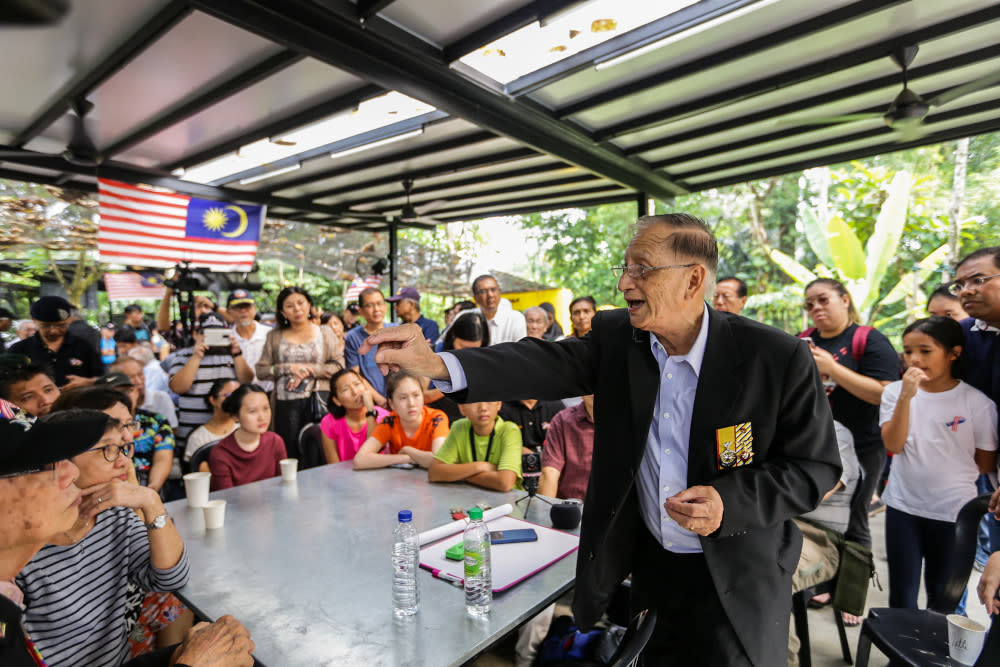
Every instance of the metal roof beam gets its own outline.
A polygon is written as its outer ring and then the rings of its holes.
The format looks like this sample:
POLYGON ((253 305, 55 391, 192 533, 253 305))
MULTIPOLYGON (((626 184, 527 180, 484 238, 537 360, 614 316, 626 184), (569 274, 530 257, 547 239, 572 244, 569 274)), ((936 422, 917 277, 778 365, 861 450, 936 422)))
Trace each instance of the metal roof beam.
MULTIPOLYGON (((652 140, 626 148, 626 154, 639 154, 683 142, 709 136, 716 133, 744 127, 750 124, 801 111, 842 99, 862 95, 885 87, 901 85, 900 74, 893 74, 817 95, 794 102, 738 117, 728 118, 724 121, 673 135, 652 140)), ((992 45, 987 47, 918 67, 910 69, 908 77, 911 86, 920 78, 997 58, 1000 53, 1000 46, 992 45)), ((887 103, 881 106, 858 110, 857 113, 872 112, 887 109, 887 103)), ((814 127, 804 126, 782 136, 792 136, 800 132, 811 131, 814 127)), ((755 136, 752 143, 760 143, 761 139, 755 136)), ((932 95, 924 94, 928 100, 932 95)), ((676 158, 672 161, 682 161, 676 158)))
MULTIPOLYGON (((188 195, 228 201, 239 201, 257 204, 275 205, 292 209, 335 215, 341 212, 335 207, 309 202, 302 202, 268 194, 231 188, 211 186, 180 180, 165 172, 112 161, 106 161, 96 168, 72 164, 61 157, 21 149, 22 156, 8 159, 9 162, 35 166, 42 169, 91 176, 97 176, 132 183, 143 183, 166 188, 188 195)), ((0 146, 0 151, 18 151, 16 147, 0 146)))
MULTIPOLYGON (((532 184, 522 184, 466 193, 446 197, 448 203, 471 199, 489 197, 520 192, 533 189, 599 181, 599 178, 589 173, 581 175, 532 184)), ((359 212, 368 213, 384 213, 388 211, 399 210, 403 204, 393 205, 377 206, 373 208, 360 210, 359 212)), ((411 202, 413 206, 418 208, 427 201, 411 202)), ((564 191, 558 194, 570 194, 574 191, 564 191)), ((429 212, 427 217, 434 217, 433 212, 429 212)), ((613 184, 604 183, 608 187, 613 187, 613 184)), ((393 198, 400 198, 397 194, 393 198)))
POLYGON ((591 97, 556 109, 555 114, 561 118, 576 114, 671 81, 702 72, 712 68, 735 62, 786 43, 896 5, 907 0, 861 0, 805 20, 776 32, 752 39, 706 56, 609 89, 591 97))
POLYGON ((49 176, 26 172, 5 168, 0 168, 0 178, 25 182, 49 185, 53 185, 64 188, 78 190, 88 192, 96 192, 97 188, 96 182, 83 181, 68 179, 65 175, 61 174, 53 176, 49 176))
POLYGON ((584 208, 613 203, 634 202, 636 197, 634 193, 582 200, 569 204, 554 203, 551 208, 539 209, 538 205, 506 209, 481 213, 475 213, 467 215, 453 216, 446 218, 435 218, 444 223, 476 220, 491 217, 509 216, 546 211, 552 211, 576 208, 584 208))
POLYGON ((266 58, 187 102, 183 102, 171 109, 166 110, 145 125, 116 141, 100 152, 104 155, 111 157, 134 146, 185 119, 190 117, 271 76, 304 59, 302 55, 289 49, 266 58))
MULTIPOLYGON (((876 128, 782 149, 756 155, 738 160, 729 160, 719 165, 694 169, 682 173, 688 178, 738 167, 746 166, 860 140, 885 135, 893 135, 893 129, 883 125, 876 128)), ((944 122, 986 112, 996 111, 998 106, 996 99, 989 101, 946 112, 935 113, 932 119, 933 123, 944 122)), ((714 155, 721 155, 727 150, 723 147, 715 150, 714 155)), ((768 137, 759 137, 760 142, 766 141, 768 137)))
POLYGON ((342 194, 393 183, 397 183, 406 178, 415 180, 446 175, 467 169, 514 161, 539 156, 536 152, 527 148, 519 148, 506 151, 455 162, 446 163, 404 173, 381 177, 362 182, 358 182, 321 192, 313 193, 302 199, 306 201, 314 201, 342 194))
POLYGON ((363 101, 385 93, 386 89, 373 85, 366 85, 357 89, 331 97, 311 107, 252 129, 243 134, 220 142, 214 145, 160 167, 166 171, 172 171, 178 168, 187 167, 203 163, 235 151, 244 145, 269 137, 284 134, 326 117, 355 108, 363 101))
POLYGON ((848 52, 834 55, 825 60, 799 67, 723 91, 719 91, 677 106, 652 112, 603 128, 596 133, 596 138, 603 141, 654 126, 688 117, 757 96, 886 57, 896 48, 916 44, 968 29, 1000 18, 1000 4, 982 9, 848 52))
MULTIPOLYGON (((490 208, 497 206, 502 206, 524 204, 568 197, 581 197, 585 195, 611 191, 615 189, 621 189, 618 185, 610 183, 602 183, 601 185, 568 192, 552 193, 543 193, 516 197, 477 204, 467 204, 453 207, 437 209, 426 216, 438 219, 438 215, 442 216, 464 210, 490 208)), ((569 202, 567 207, 576 207, 575 203, 569 202)), ((633 200, 636 194, 632 193, 628 196, 633 200)))
MULTIPOLYGON (((437 192, 443 190, 465 187, 534 175, 549 172, 567 170, 566 164, 558 163, 540 165, 499 173, 494 173, 428 185, 423 187, 415 187, 411 189, 411 196, 415 196, 437 192)), ((379 201, 386 198, 382 197, 369 197, 350 201, 338 203, 338 206, 351 207, 379 201)), ((407 174, 394 180, 401 181, 405 178, 413 178, 407 174)), ((589 178, 596 178, 591 174, 589 178)), ((529 184, 521 187, 530 187, 529 184)))
POLYGON ((69 109, 72 102, 80 98, 84 98, 149 47, 174 26, 191 13, 191 9, 187 0, 172 0, 147 22, 130 35, 127 40, 116 48, 94 67, 66 85, 58 92, 54 100, 29 123, 11 142, 14 147, 20 148, 40 134, 69 109))
POLYGON ((928 134, 916 140, 905 142, 887 142, 857 149, 820 156, 786 164, 760 171, 725 177, 715 181, 700 183, 694 186, 699 190, 722 187, 739 183, 782 175, 815 167, 835 164, 864 158, 958 139, 993 132, 1000 130, 1000 118, 989 120, 936 133, 928 134))
MULTIPOLYGON (((457 137, 446 139, 401 152, 392 154, 391 159, 395 162, 402 162, 444 151, 462 148, 486 141, 499 138, 494 133, 479 131, 474 133, 457 137)), ((294 178, 281 181, 275 184, 275 191, 286 190, 310 183, 314 183, 344 175, 358 173, 368 169, 385 166, 386 162, 386 157, 377 157, 363 162, 346 165, 336 166, 326 170, 314 172, 294 178)))
POLYGON ((367 21, 384 9, 390 5, 396 0, 357 0, 357 19, 363 23, 367 21))
POLYGON ((511 99, 451 70, 446 63, 369 32, 357 23, 304 0, 287 0, 278 8, 259 0, 192 0, 192 4, 208 14, 391 89, 397 90, 478 125, 631 188, 644 191, 663 199, 687 192, 685 187, 650 169, 640 161, 626 156, 612 146, 602 145, 547 114, 511 99))

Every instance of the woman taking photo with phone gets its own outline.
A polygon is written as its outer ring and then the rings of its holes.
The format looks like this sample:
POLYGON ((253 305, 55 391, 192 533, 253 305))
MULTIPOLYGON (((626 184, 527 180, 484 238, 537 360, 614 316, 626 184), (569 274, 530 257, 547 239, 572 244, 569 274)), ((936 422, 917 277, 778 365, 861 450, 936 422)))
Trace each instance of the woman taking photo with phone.
POLYGON ((298 441, 300 430, 311 421, 313 393, 317 391, 324 405, 328 399, 330 377, 344 366, 344 346, 331 329, 311 321, 313 301, 304 288, 293 286, 282 289, 277 298, 277 327, 269 332, 260 358, 255 367, 257 379, 274 381, 274 430, 284 441, 290 457, 299 458, 298 441))

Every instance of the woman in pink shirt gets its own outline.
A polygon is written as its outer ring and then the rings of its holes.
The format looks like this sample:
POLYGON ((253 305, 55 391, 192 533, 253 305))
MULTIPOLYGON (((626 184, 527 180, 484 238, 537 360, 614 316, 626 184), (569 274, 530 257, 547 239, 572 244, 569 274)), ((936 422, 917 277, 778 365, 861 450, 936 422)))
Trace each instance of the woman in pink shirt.
POLYGON ((346 369, 340 371, 330 378, 331 392, 328 407, 329 412, 320 422, 324 452, 327 464, 352 460, 359 449, 380 420, 390 413, 381 407, 375 406, 370 389, 356 372, 346 369))
POLYGON ((220 441, 213 449, 209 457, 209 466, 211 474, 211 490, 216 491, 280 475, 279 461, 287 457, 285 445, 280 436, 267 430, 271 420, 271 409, 266 392, 255 384, 243 384, 225 399, 221 408, 236 419, 239 424, 235 431, 220 441))

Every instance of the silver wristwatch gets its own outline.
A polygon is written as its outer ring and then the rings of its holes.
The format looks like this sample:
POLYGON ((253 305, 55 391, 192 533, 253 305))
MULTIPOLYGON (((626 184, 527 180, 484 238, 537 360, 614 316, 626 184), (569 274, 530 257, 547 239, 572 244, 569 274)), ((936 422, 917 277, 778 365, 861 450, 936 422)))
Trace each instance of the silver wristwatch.
POLYGON ((158 516, 151 521, 145 524, 146 528, 149 530, 155 530, 160 529, 166 526, 170 518, 169 513, 165 512, 158 516))

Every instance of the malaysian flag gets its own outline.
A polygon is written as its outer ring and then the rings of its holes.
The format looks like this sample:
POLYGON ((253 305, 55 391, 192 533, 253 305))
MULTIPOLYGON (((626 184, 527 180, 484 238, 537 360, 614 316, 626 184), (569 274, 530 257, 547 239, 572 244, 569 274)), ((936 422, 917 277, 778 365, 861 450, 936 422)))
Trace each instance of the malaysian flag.
POLYGON ((108 296, 110 301, 123 300, 154 299, 162 299, 165 291, 162 275, 151 272, 106 272, 103 277, 108 296))
POLYGON ((155 191, 107 179, 99 179, 100 221, 98 235, 98 248, 101 261, 121 264, 157 267, 171 267, 187 261, 193 267, 205 267, 218 271, 247 271, 252 269, 265 214, 265 207, 226 203, 155 191))
POLYGON ((381 281, 381 276, 374 274, 364 279, 360 277, 356 277, 347 289, 345 295, 345 303, 349 303, 357 300, 361 292, 368 287, 378 288, 381 281))

